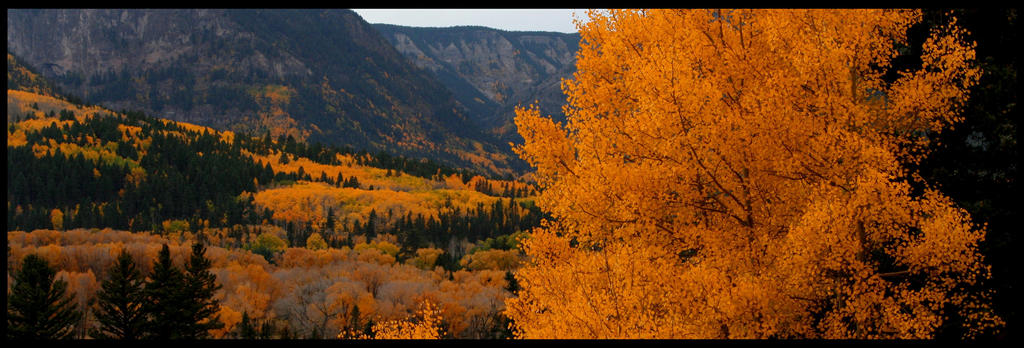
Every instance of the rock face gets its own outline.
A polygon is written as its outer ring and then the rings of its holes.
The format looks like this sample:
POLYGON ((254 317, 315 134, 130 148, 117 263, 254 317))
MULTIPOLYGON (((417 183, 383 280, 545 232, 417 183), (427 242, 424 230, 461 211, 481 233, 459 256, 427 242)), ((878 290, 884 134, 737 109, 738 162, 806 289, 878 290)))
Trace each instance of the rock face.
POLYGON ((480 127, 507 140, 519 140, 511 123, 514 116, 514 106, 525 106, 537 102, 544 113, 560 116, 565 97, 561 89, 561 79, 572 77, 575 67, 575 54, 579 47, 580 35, 549 32, 512 32, 480 27, 419 28, 380 24, 373 24, 403 55, 416 65, 435 74, 454 94, 459 103, 470 110, 470 114, 480 127))
MULTIPOLYGON (((299 139, 434 158, 455 165, 494 173, 516 165, 507 147, 475 127, 453 94, 436 76, 411 64, 380 33, 350 10, 280 10, 150 9, 144 10, 88 9, 8 9, 7 33, 8 51, 57 84, 64 91, 110 108, 142 110, 159 117, 255 134, 290 135, 299 139)), ((480 92, 489 103, 492 97, 517 93, 514 89, 503 87, 480 92)), ((482 86, 497 83, 494 79, 473 80, 482 86)), ((514 58, 496 64, 520 64, 514 58)), ((514 51, 506 48, 500 53, 502 58, 514 51)), ((455 53, 462 52, 457 43, 455 53)))
POLYGON ((144 69, 150 66, 176 59, 195 50, 202 40, 197 33, 210 33, 225 41, 232 41, 253 35, 246 35, 220 11, 208 10, 191 10, 187 11, 169 10, 102 10, 15 10, 9 11, 7 32, 8 50, 17 53, 30 62, 41 62, 48 75, 57 76, 77 72, 100 72, 144 69))

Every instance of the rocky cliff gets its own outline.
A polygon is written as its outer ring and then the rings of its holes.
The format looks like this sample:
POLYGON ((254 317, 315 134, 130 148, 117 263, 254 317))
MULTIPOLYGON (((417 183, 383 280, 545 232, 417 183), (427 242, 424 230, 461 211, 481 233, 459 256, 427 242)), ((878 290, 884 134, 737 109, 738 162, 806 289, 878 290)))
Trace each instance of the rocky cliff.
POLYGON ((454 94, 459 103, 469 110, 470 115, 480 127, 506 140, 519 140, 512 123, 515 105, 527 105, 537 102, 544 113, 561 115, 561 107, 566 101, 561 89, 561 79, 572 77, 575 67, 575 54, 579 47, 580 35, 549 32, 513 32, 481 27, 419 28, 380 24, 372 25, 414 64, 435 74, 454 94))

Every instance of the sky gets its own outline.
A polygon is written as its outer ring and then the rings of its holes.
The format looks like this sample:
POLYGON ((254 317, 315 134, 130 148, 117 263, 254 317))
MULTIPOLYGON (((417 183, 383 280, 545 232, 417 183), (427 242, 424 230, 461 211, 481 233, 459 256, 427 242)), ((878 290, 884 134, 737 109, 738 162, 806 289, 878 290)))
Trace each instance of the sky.
POLYGON ((584 9, 521 9, 514 9, 352 9, 370 23, 382 23, 416 27, 445 27, 470 25, 475 26, 481 26, 510 31, 546 31, 568 33, 572 33, 577 31, 573 21, 573 14, 580 18, 587 17, 584 9))

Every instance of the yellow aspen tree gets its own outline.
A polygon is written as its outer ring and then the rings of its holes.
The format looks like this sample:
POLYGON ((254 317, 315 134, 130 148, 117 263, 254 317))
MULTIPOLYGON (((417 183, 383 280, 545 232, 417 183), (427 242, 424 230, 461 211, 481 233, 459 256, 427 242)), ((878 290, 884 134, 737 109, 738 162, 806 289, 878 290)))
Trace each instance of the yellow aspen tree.
POLYGON ((53 229, 58 230, 63 230, 64 214, 60 209, 54 208, 56 209, 51 210, 50 214, 50 218, 52 225, 53 229))
POLYGON ((306 248, 312 250, 321 250, 329 248, 326 242, 320 234, 314 232, 307 238, 306 243, 306 248))
POLYGON ((514 150, 536 168, 536 178, 543 189, 536 203, 553 217, 521 243, 529 261, 514 274, 522 289, 506 303, 516 336, 526 338, 930 338, 953 316, 961 317, 966 338, 1003 325, 991 310, 987 293, 965 291, 990 277, 977 248, 986 231, 941 193, 916 180, 908 167, 927 154, 929 136, 959 121, 958 112, 981 73, 973 66, 974 46, 954 21, 932 32, 922 48, 920 68, 886 75, 892 61, 907 44, 907 29, 922 19, 917 10, 740 10, 591 10, 589 22, 578 22, 582 38, 574 79, 564 80, 566 124, 557 124, 535 107, 518 108, 515 122, 526 142, 514 150))
POLYGON ((377 323, 371 328, 374 334, 373 339, 402 339, 406 340, 415 339, 440 339, 444 334, 444 330, 441 326, 441 320, 440 311, 436 305, 430 302, 421 303, 414 316, 410 318, 398 320, 388 320, 377 323))

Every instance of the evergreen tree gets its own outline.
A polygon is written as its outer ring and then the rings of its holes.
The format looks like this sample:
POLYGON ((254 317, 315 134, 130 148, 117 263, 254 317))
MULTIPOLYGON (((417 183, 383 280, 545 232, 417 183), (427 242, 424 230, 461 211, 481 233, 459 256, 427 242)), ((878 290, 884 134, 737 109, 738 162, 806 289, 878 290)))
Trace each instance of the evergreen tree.
POLYGON ((169 247, 164 243, 149 279, 145 286, 146 302, 144 309, 150 316, 147 320, 146 337, 157 339, 173 339, 182 338, 189 319, 185 314, 184 310, 186 297, 183 290, 185 282, 185 277, 181 270, 174 266, 170 256, 169 247))
POLYGON ((71 337, 73 326, 83 314, 75 308, 72 297, 66 294, 67 283, 62 280, 54 280, 56 273, 42 257, 30 253, 23 260, 21 269, 14 275, 13 284, 7 298, 7 339, 65 339, 71 337))
POLYGON ((506 280, 506 285, 505 289, 511 293, 511 294, 516 295, 520 288, 518 281, 516 280, 513 272, 510 270, 506 272, 504 279, 506 280))
POLYGON ((376 228, 375 224, 376 224, 377 215, 376 210, 372 208, 367 218, 367 221, 364 227, 364 234, 369 242, 371 240, 376 236, 376 228))
POLYGON ((205 257, 205 244, 195 242, 192 246, 192 253, 185 267, 184 301, 183 305, 184 314, 187 319, 184 323, 184 330, 181 335, 185 338, 207 338, 210 330, 221 328, 225 325, 219 319, 219 301, 214 298, 215 292, 222 287, 216 283, 216 276, 210 271, 211 261, 205 257))
POLYGON ((102 283, 102 290, 96 295, 99 309, 96 314, 96 319, 100 324, 100 328, 92 334, 93 337, 105 339, 135 339, 142 338, 146 324, 146 312, 142 311, 145 302, 144 279, 131 257, 126 251, 122 250, 115 264, 110 271, 110 278, 102 283))
POLYGON ((253 324, 252 320, 249 316, 247 311, 244 311, 240 322, 235 329, 237 337, 241 339, 253 339, 257 338, 257 328, 253 324))
POLYGON ((334 214, 333 207, 328 207, 328 209, 326 215, 326 220, 324 224, 325 228, 326 228, 333 233, 335 229, 336 225, 336 220, 334 214))

